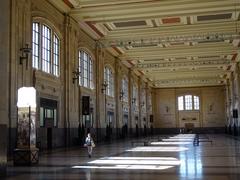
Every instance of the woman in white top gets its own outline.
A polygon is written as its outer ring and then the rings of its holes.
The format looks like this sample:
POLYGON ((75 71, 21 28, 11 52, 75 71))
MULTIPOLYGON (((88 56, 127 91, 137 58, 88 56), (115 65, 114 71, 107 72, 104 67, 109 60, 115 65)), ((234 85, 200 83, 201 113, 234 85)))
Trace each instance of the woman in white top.
POLYGON ((92 134, 88 133, 85 141, 85 146, 86 146, 88 150, 88 155, 90 159, 92 155, 92 148, 96 146, 95 145, 93 139, 92 140, 91 135, 92 134))

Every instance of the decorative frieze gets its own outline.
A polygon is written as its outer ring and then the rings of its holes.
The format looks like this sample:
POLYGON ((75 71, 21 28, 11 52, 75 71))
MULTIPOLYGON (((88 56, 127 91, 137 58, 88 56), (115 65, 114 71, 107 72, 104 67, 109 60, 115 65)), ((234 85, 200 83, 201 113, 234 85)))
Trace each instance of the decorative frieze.
POLYGON ((197 86, 201 85, 202 86, 208 86, 212 84, 212 85, 216 85, 217 84, 222 85, 222 83, 221 79, 217 78, 214 78, 210 79, 182 79, 166 80, 160 80, 156 81, 155 86, 156 87, 174 87, 179 86, 184 87, 193 86, 193 85, 197 86))
POLYGON ((137 63, 136 68, 144 69, 161 68, 175 68, 186 67, 193 66, 195 67, 210 66, 212 65, 217 66, 229 65, 231 62, 230 60, 222 59, 218 60, 214 60, 202 61, 194 61, 176 62, 168 62, 154 63, 150 63, 138 64, 137 63))

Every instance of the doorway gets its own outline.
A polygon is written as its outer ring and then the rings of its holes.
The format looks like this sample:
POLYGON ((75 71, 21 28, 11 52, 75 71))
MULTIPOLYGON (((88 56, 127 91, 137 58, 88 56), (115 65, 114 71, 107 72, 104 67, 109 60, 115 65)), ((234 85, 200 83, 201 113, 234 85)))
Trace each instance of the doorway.
POLYGON ((52 149, 52 128, 47 128, 47 149, 50 150, 52 149))
POLYGON ((58 115, 57 101, 49 99, 41 98, 40 99, 40 125, 41 131, 39 131, 38 137, 40 137, 41 138, 37 140, 44 145, 41 147, 48 150, 54 149, 52 148, 56 147, 54 145, 54 132, 57 127, 57 123, 58 123, 57 119, 58 115))

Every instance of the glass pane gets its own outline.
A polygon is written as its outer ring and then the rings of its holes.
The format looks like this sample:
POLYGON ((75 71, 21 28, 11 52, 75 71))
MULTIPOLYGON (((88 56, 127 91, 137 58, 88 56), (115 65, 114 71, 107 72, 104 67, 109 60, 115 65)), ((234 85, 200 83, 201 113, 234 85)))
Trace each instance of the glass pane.
POLYGON ((178 97, 178 109, 179 111, 184 110, 184 107, 183 96, 179 96, 181 97, 178 97))
MULTIPOLYGON (((82 62, 81 61, 82 53, 81 52, 83 51, 79 51, 78 58, 78 67, 80 72, 82 72, 82 62)), ((82 73, 80 73, 79 80, 79 85, 82 86, 82 73)))
POLYGON ((109 81, 111 85, 111 90, 110 88, 112 97, 114 96, 114 78, 113 73, 109 68, 109 81))
POLYGON ((44 126, 44 108, 42 107, 40 107, 40 125, 41 127, 44 126))
POLYGON ((87 54, 87 53, 83 51, 79 51, 79 69, 81 70, 80 79, 79 81, 81 86, 82 84, 85 87, 89 88, 93 88, 93 65, 92 61, 91 56, 87 54))
POLYGON ((112 93, 113 89, 113 81, 111 75, 112 77, 112 72, 110 68, 106 67, 105 66, 104 73, 104 80, 107 84, 106 90, 106 94, 109 96, 113 96, 113 91, 112 93))
POLYGON ((199 97, 198 96, 194 96, 194 110, 199 110, 199 97))
POLYGON ((185 110, 192 110, 192 95, 185 95, 185 110))
POLYGON ((51 56, 50 58, 51 52, 51 35, 50 37, 51 32, 49 31, 51 31, 48 27, 43 25, 42 30, 42 70, 45 72, 50 73, 50 66, 51 56))
POLYGON ((58 126, 57 125, 57 111, 58 110, 54 109, 54 127, 58 126))
POLYGON ((54 36, 54 44, 53 49, 54 47, 53 54, 53 73, 55 76, 59 76, 59 66, 60 68, 59 61, 60 52, 59 51, 60 47, 60 43, 59 39, 55 34, 54 36))
POLYGON ((40 35, 39 28, 39 24, 37 23, 33 23, 32 28, 32 67, 38 69, 39 67, 39 49, 38 51, 39 47, 39 33, 40 35))
POLYGON ((124 93, 123 95, 123 99, 126 103, 128 100, 128 82, 126 78, 124 78, 122 82, 122 88, 124 93))
POLYGON ((51 109, 46 109, 45 114, 46 112, 45 117, 48 118, 53 118, 53 110, 51 109))

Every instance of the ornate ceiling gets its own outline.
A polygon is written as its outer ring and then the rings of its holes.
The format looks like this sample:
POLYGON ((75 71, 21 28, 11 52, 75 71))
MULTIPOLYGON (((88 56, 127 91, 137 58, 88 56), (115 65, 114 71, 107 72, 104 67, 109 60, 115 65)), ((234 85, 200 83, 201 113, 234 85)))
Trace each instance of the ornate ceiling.
POLYGON ((156 87, 185 87, 208 86, 222 85, 226 83, 226 78, 231 71, 233 66, 240 58, 238 54, 240 42, 239 29, 240 31, 239 20, 240 0, 137 0, 48 0, 57 8, 73 17, 90 36, 102 43, 103 47, 107 49, 127 66, 133 69, 138 74, 153 82, 156 87))

